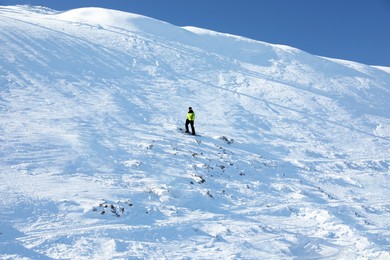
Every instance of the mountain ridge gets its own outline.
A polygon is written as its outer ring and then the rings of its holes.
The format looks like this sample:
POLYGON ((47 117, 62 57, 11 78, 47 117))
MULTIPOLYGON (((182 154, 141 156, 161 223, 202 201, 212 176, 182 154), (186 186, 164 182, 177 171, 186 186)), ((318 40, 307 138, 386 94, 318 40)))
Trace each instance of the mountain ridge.
POLYGON ((57 258, 61 259, 120 258, 291 258, 389 258, 389 206, 388 200, 390 135, 389 100, 390 74, 367 65, 315 56, 291 47, 258 42, 240 37, 187 27, 182 28, 153 19, 111 10, 90 8, 58 13, 41 7, 0 7, 0 81, 1 85, 0 172, 2 207, 0 219, 0 256, 6 258, 57 258), (183 126, 188 106, 193 107, 197 116, 196 127, 201 137, 184 136, 178 129, 183 126))

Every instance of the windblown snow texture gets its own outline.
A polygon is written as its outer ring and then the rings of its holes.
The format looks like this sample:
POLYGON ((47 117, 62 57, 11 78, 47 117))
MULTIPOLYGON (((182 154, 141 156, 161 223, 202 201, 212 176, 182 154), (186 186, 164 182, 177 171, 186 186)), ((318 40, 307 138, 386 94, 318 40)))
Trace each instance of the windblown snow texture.
POLYGON ((58 12, 43 7, 3 6, 0 10, 0 237, 0 258, 11 259, 175 259, 309 259, 313 258, 350 259, 390 259, 389 159, 390 143, 390 69, 315 56, 294 48, 266 43, 191 27, 182 28, 146 17, 107 9, 87 8, 58 12), (196 128, 201 137, 180 134, 189 105, 197 112, 196 128))

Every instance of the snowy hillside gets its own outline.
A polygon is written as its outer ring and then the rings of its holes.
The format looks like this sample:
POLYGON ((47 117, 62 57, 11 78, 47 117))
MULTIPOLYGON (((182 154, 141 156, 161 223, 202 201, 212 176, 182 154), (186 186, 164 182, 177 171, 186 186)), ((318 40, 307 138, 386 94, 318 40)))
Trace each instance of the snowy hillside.
POLYGON ((291 47, 271 44, 191 27, 182 28, 143 16, 98 8, 84 8, 61 13, 41 7, 0 6, 0 259, 312 259, 319 258, 342 259, 390 259, 390 69, 315 56, 291 47), (189 105, 195 109, 197 136, 185 135, 178 130, 183 124, 189 105))

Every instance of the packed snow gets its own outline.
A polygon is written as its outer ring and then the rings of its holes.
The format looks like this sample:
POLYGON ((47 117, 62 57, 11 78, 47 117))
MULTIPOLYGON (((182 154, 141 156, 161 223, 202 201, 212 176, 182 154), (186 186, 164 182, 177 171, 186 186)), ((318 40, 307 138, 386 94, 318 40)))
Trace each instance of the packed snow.
POLYGON ((390 69, 316 56, 291 47, 271 44, 191 27, 180 27, 139 15, 98 8, 85 8, 61 12, 42 7, 20 6, 0 6, 0 13, 0 259, 356 259, 390 259, 390 69), (186 135, 181 132, 189 105, 196 113, 195 125, 199 136, 186 135))

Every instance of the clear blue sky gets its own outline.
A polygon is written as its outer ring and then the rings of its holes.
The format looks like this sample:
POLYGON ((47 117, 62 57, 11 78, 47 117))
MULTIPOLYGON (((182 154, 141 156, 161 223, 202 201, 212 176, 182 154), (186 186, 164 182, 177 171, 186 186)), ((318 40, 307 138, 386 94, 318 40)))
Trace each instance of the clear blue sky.
POLYGON ((144 15, 180 26, 185 26, 189 25, 243 36, 267 42, 289 45, 317 55, 350 60, 372 65, 379 65, 390 66, 390 0, 0 0, 0 5, 8 5, 25 4, 46 6, 58 10, 66 10, 80 7, 91 6, 115 9, 144 15))

